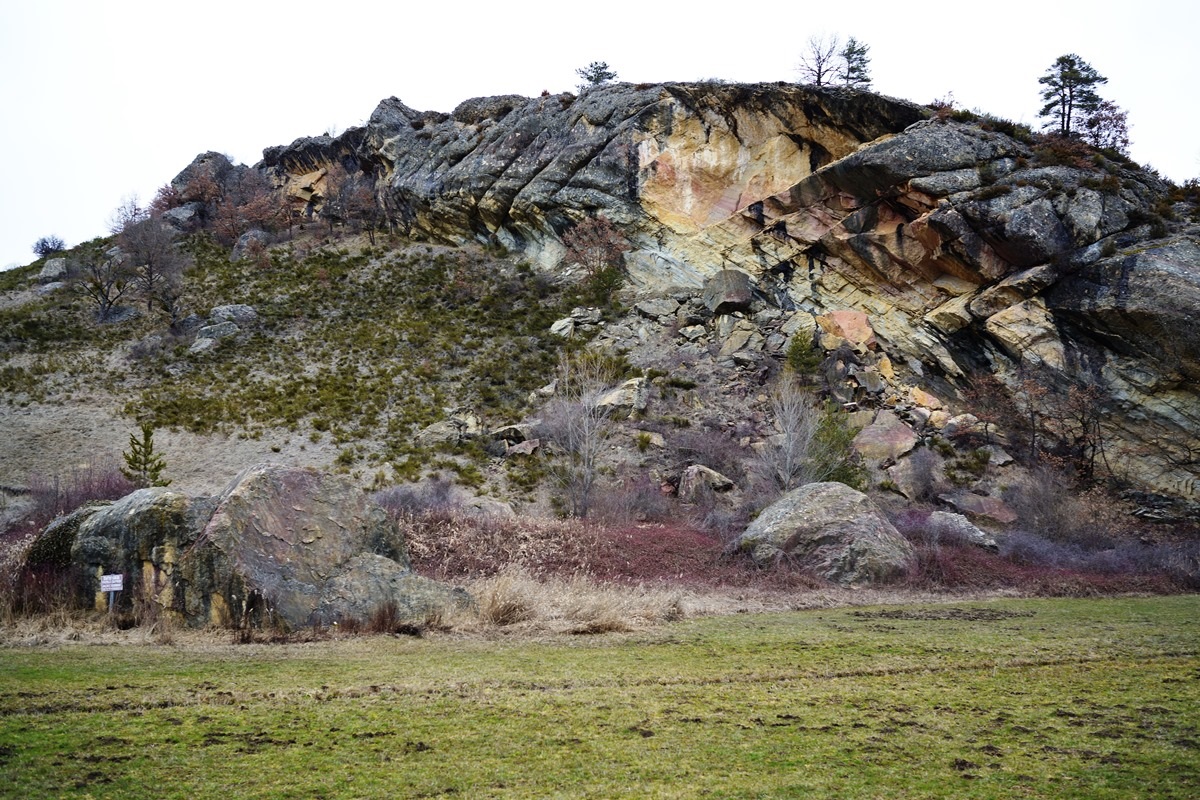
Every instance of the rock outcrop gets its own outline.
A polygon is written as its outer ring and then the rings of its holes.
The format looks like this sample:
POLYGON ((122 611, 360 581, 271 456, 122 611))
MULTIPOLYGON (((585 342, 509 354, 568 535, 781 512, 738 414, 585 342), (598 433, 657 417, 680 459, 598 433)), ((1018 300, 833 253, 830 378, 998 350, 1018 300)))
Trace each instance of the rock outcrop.
POLYGON ((102 608, 107 599, 99 591, 99 576, 121 572, 127 579, 122 602, 151 605, 192 625, 244 625, 272 620, 285 626, 326 625, 348 619, 365 620, 384 607, 397 619, 421 622, 428 616, 471 602, 464 592, 415 575, 410 569, 405 542, 391 518, 348 481, 307 470, 261 465, 245 470, 216 498, 191 498, 163 487, 139 490, 112 504, 87 507, 48 528, 32 551, 40 563, 60 563, 64 552, 84 573, 83 599, 102 608))
POLYGON ((809 484, 793 490, 765 509, 747 529, 731 543, 729 550, 747 552, 757 564, 766 566, 787 559, 817 575, 842 584, 859 584, 884 581, 900 576, 914 564, 915 554, 912 547, 867 496, 841 483, 826 482, 809 484))
MULTIPOLYGON (((449 243, 480 241, 500 244, 549 269, 556 269, 564 251, 560 237, 577 221, 602 213, 630 240, 624 267, 634 290, 647 300, 700 289, 719 275, 746 281, 678 311, 680 335, 690 343, 706 338, 694 311, 719 312, 721 356, 744 369, 759 369, 763 352, 778 353, 788 318, 763 335, 740 316, 765 306, 818 325, 820 343, 832 352, 845 343, 834 382, 850 386, 836 398, 884 404, 918 386, 950 404, 927 415, 968 410, 957 404, 978 375, 991 373, 1014 398, 1030 376, 1058 397, 1091 393, 1100 405, 1104 451, 1117 476, 1154 491, 1198 497, 1200 427, 1195 316, 1200 285, 1200 232, 1179 227, 1166 239, 1158 212, 1167 187, 1154 175, 1099 156, 1089 163, 1055 154, 1053 146, 1002 123, 928 119, 929 109, 867 93, 793 85, 613 84, 570 96, 474 98, 448 114, 416 111, 394 98, 382 101, 364 128, 270 149, 259 167, 313 209, 320 209, 321 174, 339 164, 371 176, 390 222, 413 237, 449 243)), ((1048 442, 1070 443, 1071 432, 1050 422, 1042 433, 1048 442)), ((665 302, 642 309, 643 317, 662 318, 665 302)), ((564 337, 582 330, 574 318, 559 325, 564 337)))

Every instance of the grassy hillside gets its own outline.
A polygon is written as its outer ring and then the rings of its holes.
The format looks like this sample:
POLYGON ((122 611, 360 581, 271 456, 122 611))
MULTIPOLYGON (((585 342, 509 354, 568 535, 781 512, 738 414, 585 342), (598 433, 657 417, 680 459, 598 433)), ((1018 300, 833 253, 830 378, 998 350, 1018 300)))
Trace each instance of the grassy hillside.
POLYGON ((877 607, 697 619, 634 634, 551 640, 451 636, 356 638, 268 647, 194 641, 168 646, 78 646, 0 650, 0 796, 249 798, 254 797, 1007 797, 1195 797, 1200 790, 1200 682, 1200 604, 1194 596, 1146 599, 1002 601, 914 607, 877 607))
MULTIPOLYGON (((228 252, 200 234, 186 243, 192 262, 184 277, 183 306, 198 319, 190 326, 171 325, 163 313, 140 304, 137 318, 100 324, 89 301, 66 288, 41 297, 27 291, 0 311, 0 404, 17 410, 34 404, 110 398, 130 421, 147 418, 157 427, 205 435, 216 434, 335 448, 333 467, 383 481, 411 479, 430 469, 448 469, 464 484, 479 484, 482 453, 472 448, 421 444, 414 435, 458 406, 475 412, 486 426, 516 421, 524 413, 528 392, 550 381, 563 340, 548 333, 550 324, 583 300, 576 289, 556 286, 525 264, 478 248, 446 248, 397 242, 373 248, 363 239, 302 236, 260 258, 230 263, 228 252), (212 307, 228 304, 250 304, 259 314, 259 322, 203 354, 188 352, 196 331, 212 307)), ((3 288, 13 293, 38 274, 35 265, 3 288)))

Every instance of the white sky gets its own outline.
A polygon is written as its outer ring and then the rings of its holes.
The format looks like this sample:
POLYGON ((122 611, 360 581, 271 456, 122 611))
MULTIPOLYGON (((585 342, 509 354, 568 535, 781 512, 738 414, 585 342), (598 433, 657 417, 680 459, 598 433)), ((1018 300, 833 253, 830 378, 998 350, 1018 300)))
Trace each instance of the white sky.
POLYGON ((0 266, 30 263, 35 239, 55 233, 71 245, 105 233, 111 211, 132 193, 146 201, 200 152, 216 149, 247 165, 260 161, 262 148, 363 123, 381 99, 395 95, 414 109, 450 111, 463 99, 484 95, 572 90, 577 82, 574 70, 594 60, 606 60, 624 81, 645 82, 715 78, 746 82, 797 80, 796 64, 809 35, 838 33, 868 43, 875 91, 925 103, 952 93, 958 105, 1037 125, 1039 78, 1059 55, 1075 52, 1110 80, 1100 91, 1129 112, 1133 157, 1179 182, 1200 174, 1200 104, 1194 82, 1200 74, 1200 4, 1194 0, 969 2, 964 0, 751 3, 661 0, 430 2, 330 0, 211 0, 189 3, 153 0, 0 0, 0 139, 5 185, 0 195, 0 266))

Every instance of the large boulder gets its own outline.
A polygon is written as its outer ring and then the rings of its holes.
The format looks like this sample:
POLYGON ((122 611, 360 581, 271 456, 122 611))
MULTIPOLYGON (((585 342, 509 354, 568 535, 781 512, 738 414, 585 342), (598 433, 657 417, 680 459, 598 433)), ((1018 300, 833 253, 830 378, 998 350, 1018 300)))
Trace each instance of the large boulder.
POLYGON ((753 288, 748 274, 738 270, 721 270, 707 279, 704 284, 703 293, 703 303, 714 314, 728 314, 738 311, 749 311, 753 297, 753 288))
POLYGON ((904 574, 914 563, 915 551, 866 495, 840 483, 825 482, 805 485, 789 492, 769 507, 730 545, 730 549, 748 553, 756 563, 765 566, 787 559, 826 579, 844 584, 860 584, 888 580, 904 574))
POLYGON ((310 470, 262 465, 245 470, 216 498, 192 498, 163 487, 138 490, 114 503, 84 508, 48 527, 32 549, 30 565, 62 566, 65 552, 82 574, 84 600, 102 608, 107 600, 99 590, 100 575, 120 573, 127 577, 119 602, 128 608, 135 599, 191 625, 240 625, 270 619, 287 627, 329 624, 347 619, 366 620, 382 609, 394 620, 420 622, 444 609, 470 602, 464 593, 412 574, 405 543, 393 520, 349 481, 310 470))
POLYGON ((348 579, 343 576, 363 553, 381 555, 395 563, 395 570, 408 571, 409 564, 406 546, 393 520, 347 479, 324 475, 316 471, 261 464, 243 471, 218 498, 218 506, 201 536, 205 545, 220 552, 248 589, 264 600, 278 617, 291 625, 326 624, 354 615, 364 605, 379 605, 396 599, 390 596, 339 602, 336 595, 326 596, 326 588, 343 585, 348 579), (342 577, 341 585, 332 583, 342 577))
POLYGON ((39 284, 44 285, 66 281, 69 274, 66 258, 59 257, 47 260, 36 280, 39 284))
POLYGON ((879 411, 873 423, 862 430, 854 437, 852 447, 870 464, 893 463, 901 457, 914 449, 918 441, 918 437, 909 425, 900 419, 892 411, 879 411))
POLYGON ((208 575, 202 583, 183 569, 182 563, 216 505, 210 498, 193 498, 165 487, 153 487, 136 491, 106 507, 95 509, 79 523, 70 549, 72 562, 82 569, 84 599, 102 608, 107 600, 100 590, 99 575, 119 573, 126 576, 121 600, 127 606, 135 597, 201 624, 209 620, 190 618, 185 600, 187 594, 227 592, 232 577, 228 575, 208 575))

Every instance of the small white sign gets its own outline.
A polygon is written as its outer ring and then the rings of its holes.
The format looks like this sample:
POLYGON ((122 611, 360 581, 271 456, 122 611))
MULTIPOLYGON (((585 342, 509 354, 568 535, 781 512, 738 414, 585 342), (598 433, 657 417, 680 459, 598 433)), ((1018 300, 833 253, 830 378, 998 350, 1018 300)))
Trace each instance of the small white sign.
POLYGON ((101 591, 106 592, 123 591, 123 574, 109 574, 100 576, 100 585, 101 591))

